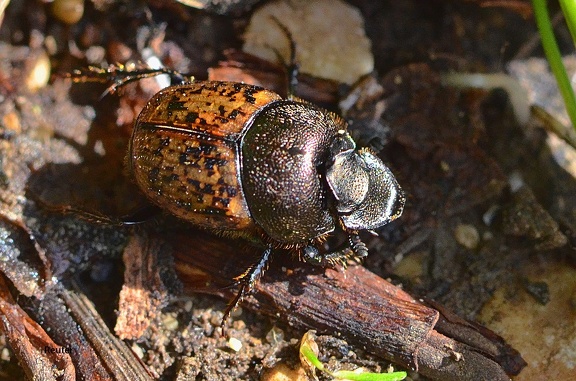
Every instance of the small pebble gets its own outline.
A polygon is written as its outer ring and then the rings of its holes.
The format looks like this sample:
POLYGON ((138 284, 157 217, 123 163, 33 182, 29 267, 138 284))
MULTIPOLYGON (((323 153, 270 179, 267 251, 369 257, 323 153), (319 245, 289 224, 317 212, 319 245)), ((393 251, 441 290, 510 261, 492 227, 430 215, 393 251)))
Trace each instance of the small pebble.
POLYGON ((31 91, 34 92, 46 86, 50 78, 51 66, 50 60, 47 54, 43 51, 37 54, 25 80, 26 87, 31 91))
POLYGON ((480 241, 480 236, 478 231, 475 226, 468 224, 459 224, 454 231, 454 236, 457 242, 461 245, 469 249, 473 249, 477 248, 480 241))
POLYGON ((238 352, 241 350, 242 346, 242 342, 239 340, 235 338, 231 337, 228 341, 228 347, 232 349, 233 351, 238 352))
POLYGON ((76 23, 82 18, 84 10, 84 0, 54 0, 51 8, 52 14, 62 22, 71 25, 76 23))
POLYGON ((244 51, 273 62, 278 62, 277 51, 285 62, 289 64, 289 40, 274 18, 290 31, 296 46, 295 52, 300 71, 319 77, 332 79, 336 81, 352 84, 362 76, 372 72, 374 68, 374 60, 371 49, 371 42, 365 34, 363 16, 358 9, 341 0, 281 0, 268 2, 254 12, 245 34, 244 51))

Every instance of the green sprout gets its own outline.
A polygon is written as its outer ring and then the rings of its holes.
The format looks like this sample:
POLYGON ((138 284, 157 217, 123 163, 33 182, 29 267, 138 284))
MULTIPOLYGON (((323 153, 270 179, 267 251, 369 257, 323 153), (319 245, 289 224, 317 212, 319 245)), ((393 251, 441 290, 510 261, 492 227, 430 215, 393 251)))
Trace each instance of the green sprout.
MULTIPOLYGON (((551 69, 556 79, 561 94, 564 100, 565 106, 573 127, 576 131, 576 98, 564 66, 562 62, 560 52, 554 36, 553 29, 548 12, 546 0, 532 0, 535 19, 542 41, 543 48, 551 69)), ((576 41, 576 5, 573 0, 559 0, 570 31, 574 40, 576 41)))
POLYGON ((304 340, 303 338, 300 348, 300 355, 305 358, 308 362, 316 368, 337 380, 366 381, 397 381, 404 380, 408 376, 406 372, 381 373, 363 372, 360 373, 355 371, 341 370, 332 372, 325 368, 324 364, 319 360, 310 344, 310 340, 304 340))

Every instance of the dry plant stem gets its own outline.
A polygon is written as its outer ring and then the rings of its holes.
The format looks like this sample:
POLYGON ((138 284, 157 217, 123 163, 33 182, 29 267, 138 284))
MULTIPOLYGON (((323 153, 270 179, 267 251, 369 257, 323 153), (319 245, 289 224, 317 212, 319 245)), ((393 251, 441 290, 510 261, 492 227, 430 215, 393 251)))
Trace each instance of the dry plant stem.
MULTIPOLYGON (((437 311, 417 302, 408 294, 360 266, 353 266, 344 271, 314 268, 304 265, 291 271, 282 271, 280 263, 285 261, 287 268, 294 268, 298 263, 288 260, 288 254, 273 257, 273 264, 263 278, 258 282, 252 295, 244 300, 243 305, 251 309, 274 317, 300 329, 314 329, 320 332, 335 334, 358 346, 386 359, 418 371, 422 374, 438 380, 508 380, 509 378, 499 364, 470 347, 433 330, 439 315, 437 311)), ((233 277, 239 273, 250 259, 245 247, 222 239, 215 239, 203 233, 174 234, 170 239, 174 246, 176 270, 187 291, 196 291, 217 294, 230 299, 234 294, 235 289, 225 288, 233 277)))

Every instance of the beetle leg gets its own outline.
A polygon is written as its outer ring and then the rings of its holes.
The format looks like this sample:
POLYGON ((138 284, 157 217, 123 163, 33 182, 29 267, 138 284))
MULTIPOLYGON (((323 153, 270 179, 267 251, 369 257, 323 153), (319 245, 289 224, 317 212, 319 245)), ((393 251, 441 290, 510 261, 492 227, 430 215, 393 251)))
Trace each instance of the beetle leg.
POLYGON ((325 256, 321 255, 316 247, 309 245, 302 249, 302 255, 304 260, 308 263, 312 264, 316 266, 321 266, 326 264, 327 263, 323 263, 325 256))
POLYGON ((119 220, 122 225, 136 225, 145 223, 155 218, 162 213, 161 209, 155 206, 150 204, 145 205, 141 206, 120 217, 119 220))
POLYGON ((75 70, 68 76, 75 82, 99 82, 103 83, 112 82, 112 84, 103 92, 102 97, 110 93, 114 93, 119 88, 129 83, 146 78, 164 74, 169 75, 172 83, 184 83, 193 81, 193 77, 188 77, 177 71, 165 68, 152 69, 148 68, 132 69, 128 69, 122 65, 119 66, 111 65, 107 69, 91 66, 87 69, 75 70))
POLYGON ((263 273, 268 262, 270 256, 272 252, 272 248, 268 247, 264 252, 259 260, 255 263, 243 274, 236 279, 240 285, 240 289, 236 295, 228 304, 224 312, 221 325, 223 326, 233 310, 239 303, 253 288, 256 282, 263 273))
POLYGON ((306 246, 302 251, 302 257, 306 262, 315 266, 328 267, 334 267, 338 265, 346 266, 346 260, 355 254, 354 253, 351 248, 347 246, 339 250, 324 254, 320 253, 316 247, 312 246, 306 246))
POLYGON ((58 204, 53 204, 44 200, 35 192, 28 188, 27 193, 28 197, 36 203, 43 209, 52 212, 64 215, 72 215, 91 223, 106 225, 119 226, 136 225, 144 223, 156 217, 161 211, 158 207, 148 204, 139 207, 120 217, 108 215, 98 212, 66 204, 62 205, 58 204))
POLYGON ((334 266, 338 264, 346 267, 346 261, 350 258, 360 259, 366 257, 368 254, 368 249, 357 234, 349 234, 348 239, 348 245, 343 248, 326 254, 322 254, 313 246, 306 246, 303 250, 303 257, 305 261, 311 264, 321 266, 334 266))
POLYGON ((351 234, 353 235, 349 235, 350 248, 351 248, 355 255, 356 259, 361 259, 367 256, 368 254, 368 250, 365 244, 364 243, 357 234, 351 234))
POLYGON ((295 89, 298 83, 297 76, 299 71, 299 67, 296 61, 296 46, 295 42, 291 33, 286 26, 279 20, 275 16, 271 16, 271 18, 279 27, 288 39, 290 46, 290 55, 288 64, 276 49, 272 48, 272 49, 280 62, 285 68, 287 74, 288 80, 287 98, 291 100, 295 98, 295 89))

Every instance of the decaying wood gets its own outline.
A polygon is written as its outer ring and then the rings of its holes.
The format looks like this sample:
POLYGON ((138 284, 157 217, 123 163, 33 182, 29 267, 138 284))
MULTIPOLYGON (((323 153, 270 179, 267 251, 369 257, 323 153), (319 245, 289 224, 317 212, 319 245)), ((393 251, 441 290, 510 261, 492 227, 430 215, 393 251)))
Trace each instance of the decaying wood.
MULTIPOLYGON (((507 364, 522 362, 521 357, 514 351, 500 351, 504 358, 485 354, 483 350, 475 348, 454 338, 450 338, 435 330, 439 312, 416 301, 408 294, 360 266, 351 266, 346 271, 314 268, 304 265, 300 266, 285 255, 279 255, 274 258, 269 270, 257 284, 252 295, 243 301, 243 305, 254 310, 277 318, 297 328, 308 329, 334 334, 377 355, 415 370, 433 379, 450 380, 508 380, 506 373, 513 374, 516 370, 507 364)), ((246 255, 246 246, 211 237, 205 233, 193 233, 187 232, 169 237, 174 246, 176 270, 188 291, 213 293, 230 299, 236 290, 230 287, 230 280, 243 272, 250 260, 246 255)))
POLYGON ((93 348, 98 354, 98 359, 110 370, 114 380, 137 381, 149 381, 153 379, 146 369, 129 347, 125 343, 114 336, 110 331, 88 298, 82 294, 66 290, 63 291, 60 295, 80 327, 84 332, 86 337, 90 342, 93 348))
POLYGON ((10 345, 29 379, 42 380, 54 380, 71 381, 75 379, 75 368, 70 354, 50 349, 59 347, 37 322, 36 322, 15 302, 10 293, 4 275, 0 275, 0 329, 5 335, 10 345))
POLYGON ((507 373, 511 375, 517 375, 527 364, 523 359, 518 351, 508 345, 503 338, 499 336, 485 327, 479 324, 465 320, 448 310, 441 305, 430 300, 426 300, 426 304, 436 309, 440 313, 440 317, 434 329, 471 347, 476 351, 493 360, 500 364, 507 373))
POLYGON ((157 270, 158 266, 157 254, 162 250, 157 241, 150 241, 141 235, 135 234, 131 238, 123 253, 123 262, 126 268, 124 275, 124 284, 120 293, 119 312, 114 331, 122 339, 139 339, 152 321, 160 311, 162 303, 167 299, 167 292, 160 278, 160 274, 157 270))
POLYGON ((6 282, 0 276, 0 330, 5 334, 21 365, 30 380, 107 380, 148 381, 153 379, 126 344, 112 334, 85 296, 66 289, 59 284, 55 284, 46 289, 42 299, 20 297, 18 301, 26 306, 30 316, 13 300, 6 282), (35 322, 43 322, 41 326, 35 322))

